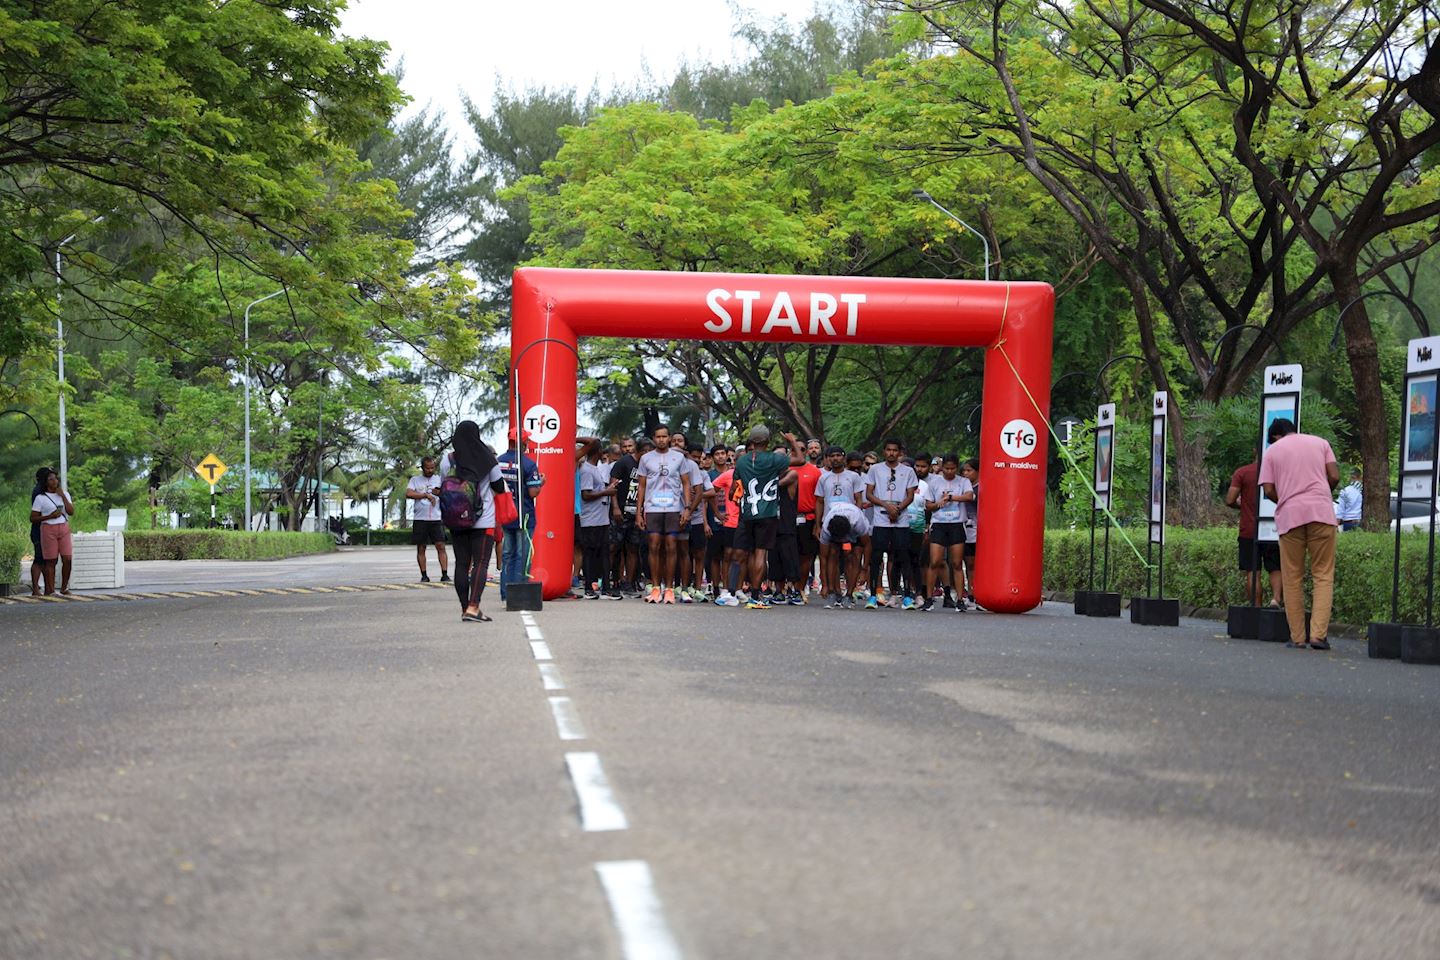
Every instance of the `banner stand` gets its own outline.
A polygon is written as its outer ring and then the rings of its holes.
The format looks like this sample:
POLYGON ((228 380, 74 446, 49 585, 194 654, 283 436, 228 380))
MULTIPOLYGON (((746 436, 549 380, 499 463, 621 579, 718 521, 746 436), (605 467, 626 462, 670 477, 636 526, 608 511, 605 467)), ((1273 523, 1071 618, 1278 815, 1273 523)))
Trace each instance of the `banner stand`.
POLYGON ((1112 500, 1115 430, 1115 403, 1108 403, 1098 406, 1094 439, 1094 488, 1096 495, 1092 505, 1090 520, 1090 544, 1087 589, 1075 592, 1074 611, 1076 615, 1096 617, 1120 617, 1120 594, 1108 592, 1108 573, 1110 549, 1110 509, 1112 500), (1096 523, 1096 514, 1102 512, 1105 516, 1101 588, 1098 592, 1094 588, 1096 523))
POLYGON ((1166 459, 1168 432, 1168 392, 1158 391, 1153 394, 1152 410, 1150 490, 1148 502, 1148 525, 1146 597, 1131 597, 1130 616, 1132 624, 1156 626, 1179 626, 1179 600, 1164 598, 1164 533, 1166 513, 1166 459))
MULTIPOLYGON (((1301 428, 1301 398, 1303 390, 1303 367, 1298 364, 1266 366, 1259 422, 1260 464, 1269 446, 1268 436, 1270 425, 1277 419, 1290 419, 1298 432, 1301 428)), ((1271 642, 1289 641, 1289 626, 1284 608, 1255 606, 1252 598, 1247 598, 1246 605, 1230 605, 1228 613, 1227 631, 1230 637, 1271 642)), ((1262 490, 1258 490, 1257 534, 1251 560, 1257 579, 1267 576, 1260 558, 1260 543, 1278 543, 1278 534, 1274 520, 1276 504, 1265 497, 1262 490)))
POLYGON ((1440 664, 1440 629, 1435 628, 1434 611, 1435 515, 1437 496, 1437 452, 1440 448, 1440 418, 1437 414, 1437 386, 1440 382, 1440 336, 1410 340, 1407 346, 1407 366, 1402 395, 1399 485, 1396 506, 1390 622, 1371 622, 1368 628, 1367 652, 1371 658, 1396 659, 1415 664, 1440 664), (1428 502, 1430 514, 1425 593, 1425 624, 1407 624, 1398 622, 1401 543, 1404 536, 1399 521, 1404 515, 1405 502, 1428 502))

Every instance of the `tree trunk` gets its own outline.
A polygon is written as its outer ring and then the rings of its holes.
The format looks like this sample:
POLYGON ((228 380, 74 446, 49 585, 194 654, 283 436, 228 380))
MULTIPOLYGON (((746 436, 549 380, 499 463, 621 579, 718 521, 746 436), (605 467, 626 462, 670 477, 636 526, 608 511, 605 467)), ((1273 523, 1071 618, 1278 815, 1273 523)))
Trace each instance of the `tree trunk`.
POLYGON ((1202 435, 1187 435, 1183 417, 1172 402, 1169 423, 1174 461, 1174 473, 1167 492, 1166 508, 1167 522, 1176 526, 1189 527, 1203 526, 1211 522, 1214 516, 1215 491, 1210 488, 1207 466, 1208 444, 1202 435))
POLYGON ((1381 531, 1389 529, 1390 446, 1377 346, 1364 302, 1355 302, 1362 292, 1354 263, 1337 266, 1331 273, 1331 280, 1343 312, 1341 320, 1346 339, 1347 354, 1355 390, 1355 401, 1348 414, 1360 450, 1363 473, 1363 525, 1366 530, 1381 531), (1354 303, 1347 311, 1344 306, 1354 303))

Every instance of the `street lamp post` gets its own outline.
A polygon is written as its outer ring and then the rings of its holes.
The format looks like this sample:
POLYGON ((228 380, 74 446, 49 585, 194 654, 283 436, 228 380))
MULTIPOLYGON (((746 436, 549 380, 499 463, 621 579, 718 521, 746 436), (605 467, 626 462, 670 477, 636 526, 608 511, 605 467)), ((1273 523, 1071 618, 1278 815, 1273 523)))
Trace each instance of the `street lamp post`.
POLYGON ((244 384, 244 415, 245 479, 244 483, 245 503, 245 527, 247 532, 253 532, 251 492, 251 429, 249 323, 250 311, 256 305, 287 292, 283 288, 247 304, 244 315, 244 339, 245 361, 244 384))
POLYGON ((938 202, 926 191, 922 189, 916 189, 911 192, 914 197, 930 203, 981 240, 984 248, 984 279, 988 281, 990 277, 990 251, 988 241, 984 234, 974 228, 938 202))
MULTIPOLYGON (((63 319, 60 308, 62 298, 61 249, 78 235, 77 231, 63 238, 57 246, 55 254, 56 295, 57 311, 56 317, 57 337, 57 378, 59 389, 58 404, 59 438, 59 471, 61 488, 68 491, 68 457, 66 415, 64 395, 65 381, 63 319)), ((103 221, 106 216, 102 214, 91 219, 87 226, 103 221)))

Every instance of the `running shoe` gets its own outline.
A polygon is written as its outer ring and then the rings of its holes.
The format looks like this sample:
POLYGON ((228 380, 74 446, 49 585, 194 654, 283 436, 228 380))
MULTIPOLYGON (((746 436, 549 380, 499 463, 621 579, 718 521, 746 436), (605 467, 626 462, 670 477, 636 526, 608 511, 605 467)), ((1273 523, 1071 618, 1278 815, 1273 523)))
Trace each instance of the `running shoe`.
POLYGON ((833 595, 831 602, 826 605, 826 609, 844 609, 844 603, 840 595, 837 593, 833 595))
POLYGON ((766 610, 770 609, 771 605, 763 596, 752 600, 745 605, 747 609, 756 610, 766 610))
POLYGON ((750 602, 751 598, 748 592, 740 589, 735 595, 742 604, 750 602))
POLYGON ((442 573, 440 580, 441 583, 451 583, 452 580, 448 573, 442 573))
POLYGON ((864 602, 864 610, 875 610, 879 608, 879 601, 875 595, 869 595, 864 602))
POLYGON ((672 605, 676 603, 675 592, 672 588, 667 588, 663 594, 663 603, 672 605))
POLYGON ((964 600, 959 600, 955 605, 955 609, 957 613, 962 613, 967 612, 967 606, 964 600))
POLYGON ((913 598, 908 595, 901 600, 900 609, 903 611, 910 611, 914 610, 916 606, 913 598))
POLYGON ((420 578, 420 582, 425 583, 431 582, 431 578, 429 578, 428 574, 422 572, 420 578))
POLYGON ((806 605, 806 599, 798 592, 792 591, 789 595, 787 599, 788 604, 794 606, 802 606, 806 605))
MULTIPOLYGON (((674 592, 675 598, 682 604, 690 604, 694 602, 693 598, 689 590, 684 587, 679 590, 674 592)), ((673 600, 667 600, 667 602, 676 602, 673 600)))
POLYGON ((600 599, 600 594, 595 591, 587 589, 582 595, 582 599, 587 600, 595 600, 600 599))
POLYGON ((849 610, 853 609, 855 604, 855 599, 851 596, 847 595, 842 597, 842 600, 844 605, 844 609, 849 610))
POLYGON ((708 603, 710 599, 709 593, 703 590, 697 589, 691 592, 693 598, 696 602, 701 604, 708 603))
POLYGON ((659 604, 662 599, 661 589, 657 586, 651 589, 649 593, 645 598, 645 602, 659 604))
POLYGON ((927 597, 923 604, 919 608, 920 612, 931 612, 934 607, 934 597, 927 597))
POLYGON ((716 605, 731 607, 737 607, 741 605, 741 600, 737 597, 727 591, 724 593, 715 601, 716 605))
POLYGON ((620 591, 613 589, 607 593, 601 593, 600 599, 616 601, 624 599, 624 598, 620 591))

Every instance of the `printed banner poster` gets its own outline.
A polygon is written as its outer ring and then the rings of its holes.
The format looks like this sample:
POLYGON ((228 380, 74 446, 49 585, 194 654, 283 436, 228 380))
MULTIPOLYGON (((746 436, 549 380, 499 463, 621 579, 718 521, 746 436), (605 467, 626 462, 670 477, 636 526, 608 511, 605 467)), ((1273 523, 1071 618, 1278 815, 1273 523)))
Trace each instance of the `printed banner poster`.
POLYGON ((1096 494, 1094 509, 1108 509, 1112 499, 1111 495, 1114 453, 1114 426, 1115 404, 1102 404, 1097 411, 1097 428, 1095 440, 1095 464, 1094 487, 1096 494))

